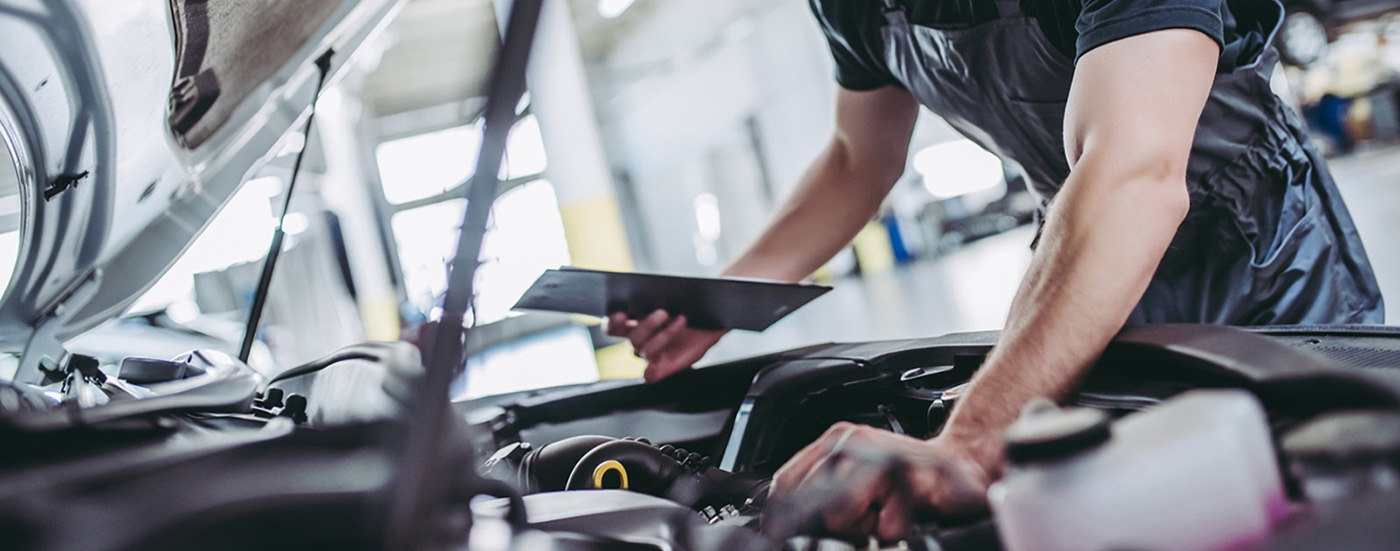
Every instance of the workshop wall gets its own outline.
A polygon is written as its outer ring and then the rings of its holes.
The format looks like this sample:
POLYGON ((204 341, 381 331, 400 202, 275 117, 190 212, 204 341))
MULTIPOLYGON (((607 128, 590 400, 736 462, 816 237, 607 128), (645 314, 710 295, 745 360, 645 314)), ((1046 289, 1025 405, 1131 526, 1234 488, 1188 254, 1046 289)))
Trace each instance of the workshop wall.
POLYGON ((615 169, 628 173, 637 197, 639 214, 651 240, 650 269, 677 273, 714 274, 760 230, 775 202, 785 196, 830 136, 836 87, 826 45, 804 0, 757 3, 737 0, 676 0, 664 3, 623 40, 593 75, 604 94, 597 98, 615 169), (711 196, 718 205, 720 230, 714 243, 709 242, 713 228, 702 228, 711 196), (714 247, 714 256, 706 258, 706 245, 714 247))

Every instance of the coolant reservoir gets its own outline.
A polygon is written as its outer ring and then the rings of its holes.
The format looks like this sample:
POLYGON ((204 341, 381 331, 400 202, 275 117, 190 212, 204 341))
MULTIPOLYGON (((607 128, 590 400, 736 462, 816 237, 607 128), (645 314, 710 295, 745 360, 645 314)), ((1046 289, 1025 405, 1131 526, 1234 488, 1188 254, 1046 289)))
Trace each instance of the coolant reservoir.
POLYGON ((1100 410, 1056 408, 1026 414, 1006 432, 1008 465, 1003 479, 991 487, 989 498, 1003 543, 1009 551, 1094 551, 1114 549, 1139 549, 1161 551, 1220 551, 1247 545, 1266 536, 1272 524, 1288 510, 1265 413, 1253 395, 1241 390, 1201 390, 1185 393, 1151 409, 1110 423, 1100 410))

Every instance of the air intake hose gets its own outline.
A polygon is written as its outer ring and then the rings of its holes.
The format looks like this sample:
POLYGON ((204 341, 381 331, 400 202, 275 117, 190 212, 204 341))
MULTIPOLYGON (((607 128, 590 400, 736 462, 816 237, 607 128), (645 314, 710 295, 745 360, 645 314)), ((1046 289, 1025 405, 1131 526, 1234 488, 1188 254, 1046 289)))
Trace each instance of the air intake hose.
POLYGON ((627 489, 641 493, 660 496, 665 495, 678 478, 686 472, 678 461, 649 444, 631 440, 618 440, 596 446, 578 461, 568 479, 565 490, 605 489, 627 489), (625 488, 618 483, 626 481, 625 488))

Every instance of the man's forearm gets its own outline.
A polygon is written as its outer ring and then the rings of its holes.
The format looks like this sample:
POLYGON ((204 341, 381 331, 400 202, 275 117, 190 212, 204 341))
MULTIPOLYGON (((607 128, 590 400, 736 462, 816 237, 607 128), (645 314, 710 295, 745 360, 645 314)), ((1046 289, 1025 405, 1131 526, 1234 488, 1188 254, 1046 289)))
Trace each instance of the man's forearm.
POLYGON ((848 244, 876 213, 885 196, 901 174, 888 168, 864 166, 837 141, 833 141, 808 170, 794 193, 783 206, 768 227, 754 244, 725 271, 725 275, 763 278, 795 282, 808 276, 848 244))
POLYGON ((1149 173, 1121 176, 1084 162, 1064 186, 1048 219, 1039 249, 1016 296, 1002 337, 957 408, 941 437, 963 444, 985 465, 998 465, 1001 455, 1001 431, 1015 420, 1024 404, 1039 395, 1059 399, 1070 391, 1118 331, 1140 299, 1189 206, 1184 181, 1149 173))

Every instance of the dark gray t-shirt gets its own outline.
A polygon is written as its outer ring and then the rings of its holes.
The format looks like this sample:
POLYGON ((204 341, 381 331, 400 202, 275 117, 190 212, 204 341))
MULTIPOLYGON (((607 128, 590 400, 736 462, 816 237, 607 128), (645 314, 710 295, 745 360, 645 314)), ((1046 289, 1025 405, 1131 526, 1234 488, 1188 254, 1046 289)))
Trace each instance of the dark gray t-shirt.
MULTIPOLYGON (((1038 21, 1047 39, 1067 56, 1075 59, 1098 46, 1135 35, 1166 29, 1191 29, 1201 31, 1222 46, 1218 72, 1227 73, 1257 57, 1262 51, 1279 9, 1273 0, 1021 0, 1023 12, 1038 21)), ((886 23, 881 0, 809 0, 814 14, 828 39, 836 65, 836 77, 842 87, 853 90, 869 90, 898 83, 886 68, 881 29, 886 23)), ((911 24, 939 28, 965 28, 996 19, 998 14, 994 0, 898 0, 911 24)))

